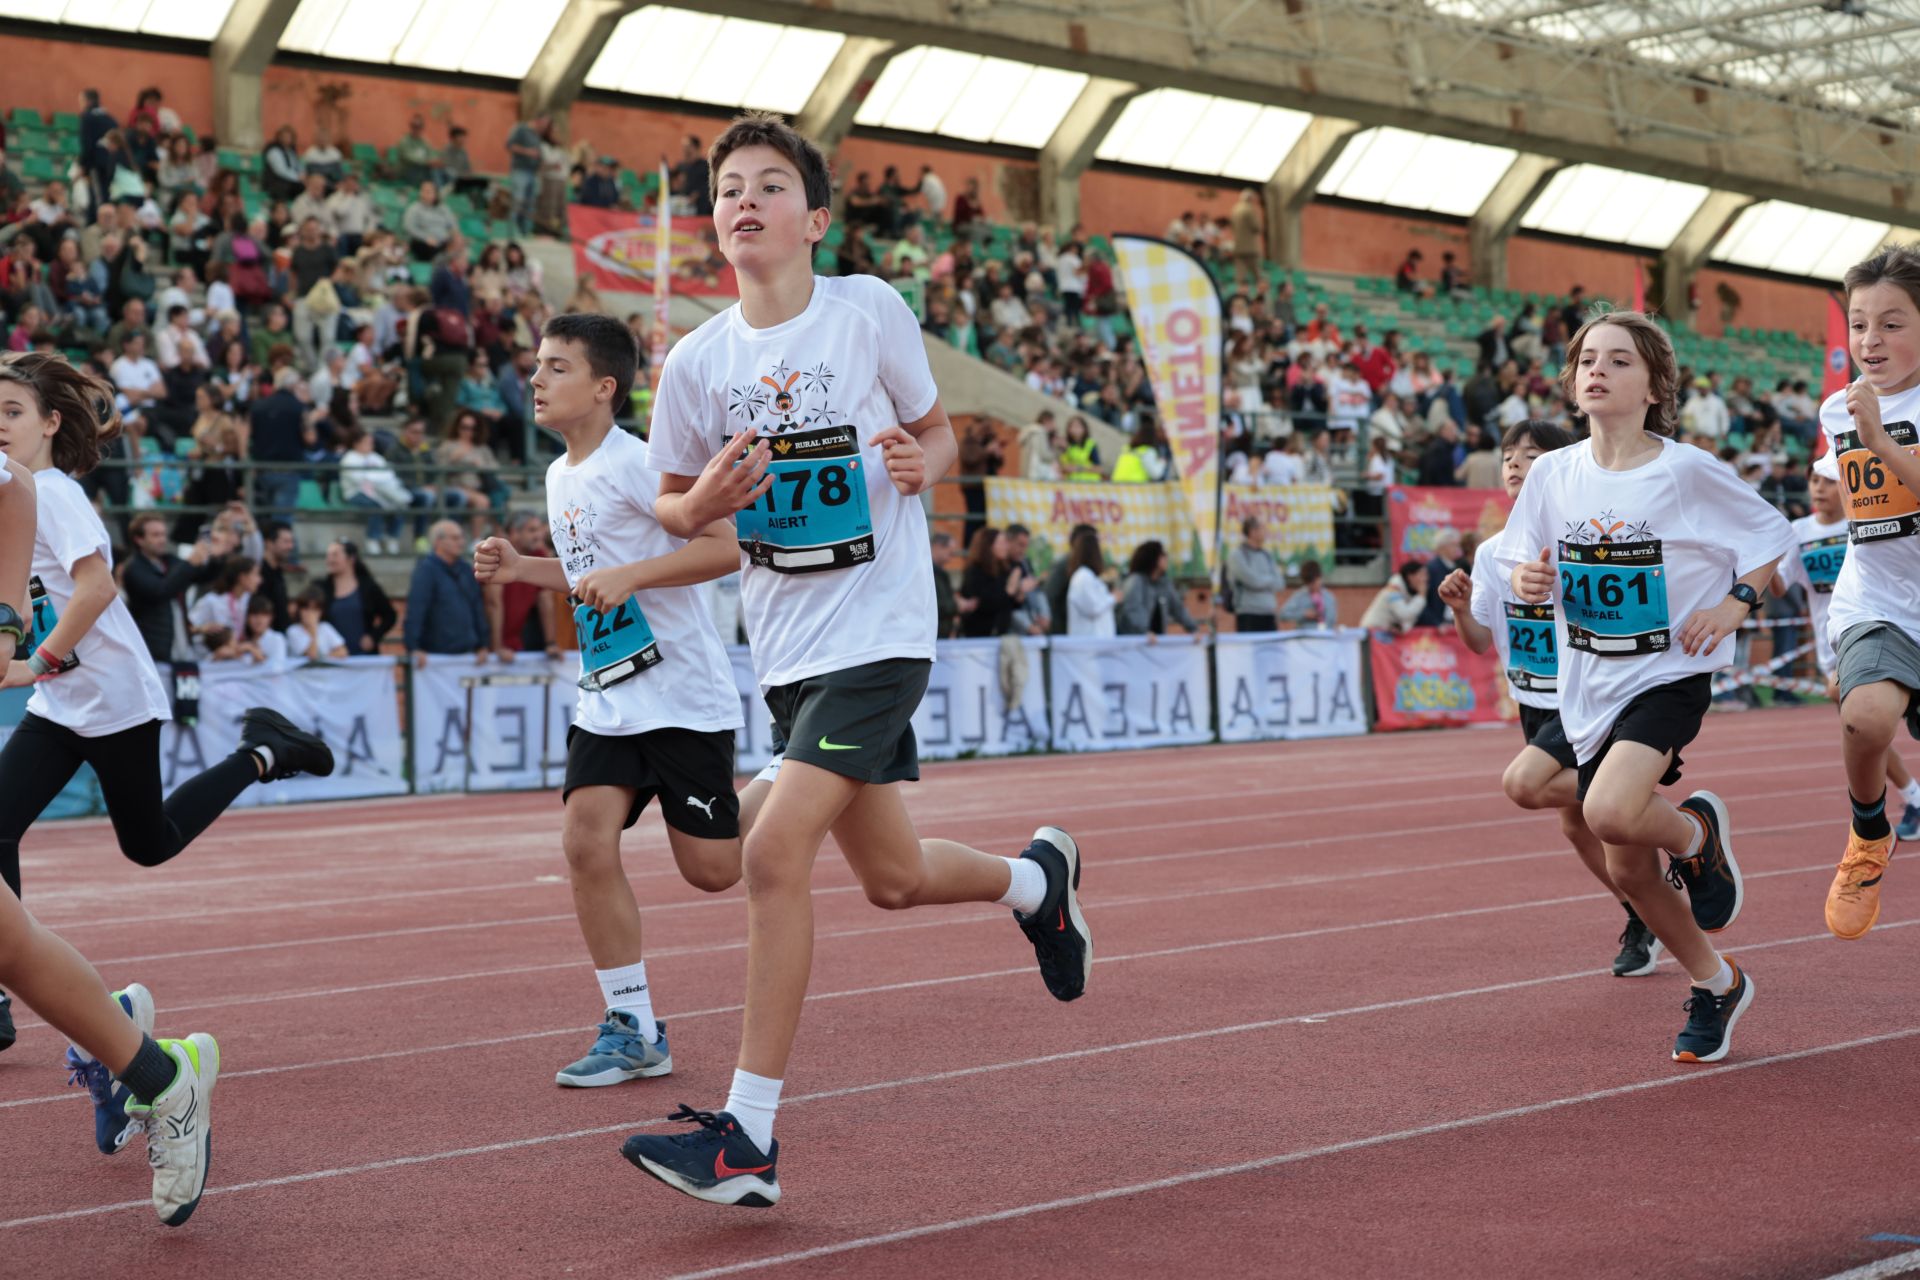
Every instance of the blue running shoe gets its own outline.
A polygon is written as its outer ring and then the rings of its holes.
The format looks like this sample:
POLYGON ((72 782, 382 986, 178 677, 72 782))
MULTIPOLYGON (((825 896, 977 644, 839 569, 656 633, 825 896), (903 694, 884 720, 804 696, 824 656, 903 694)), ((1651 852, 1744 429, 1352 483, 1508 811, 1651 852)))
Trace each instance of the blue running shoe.
POLYGON ((1708 989, 1697 986, 1691 988, 1690 997, 1683 1007, 1689 1015, 1688 1022, 1676 1039, 1673 1056, 1673 1061, 1695 1063, 1717 1062, 1725 1058, 1730 1048, 1733 1029, 1754 998, 1754 985, 1741 966, 1727 958, 1736 981, 1725 995, 1716 996, 1708 989))
POLYGON ((15 1042, 17 1033, 11 1014, 12 1000, 4 991, 0 991, 0 1051, 7 1049, 15 1042))
POLYGON ((683 1105, 668 1120, 690 1122, 699 1126, 695 1131, 676 1135, 637 1134, 622 1145, 622 1156, 648 1175, 690 1196, 711 1203, 752 1207, 771 1207, 781 1196, 775 1168, 780 1143, 774 1139, 769 1152, 761 1152, 728 1112, 713 1113, 695 1110, 683 1105))
POLYGON ((639 1023, 631 1014, 608 1008, 605 1021, 598 1025, 598 1037, 587 1055, 559 1071, 555 1083, 565 1087, 602 1087, 635 1079, 665 1076, 671 1073, 672 1066, 664 1022, 656 1022, 657 1039, 650 1043, 639 1034, 639 1023))
MULTIPOLYGON (((70 1072, 69 1085, 86 1087, 94 1101, 95 1144, 103 1155, 116 1155, 142 1126, 140 1121, 129 1117, 126 1109, 132 1095, 103 1064, 70 1045, 65 1054, 65 1063, 70 1072)), ((138 983, 131 983, 124 990, 114 993, 114 997, 143 1034, 151 1035, 155 1022, 154 1002, 148 989, 138 983)))
POLYGON ((1900 841, 1907 842, 1920 839, 1920 805, 1906 804, 1901 819, 1895 830, 1896 835, 1900 841))

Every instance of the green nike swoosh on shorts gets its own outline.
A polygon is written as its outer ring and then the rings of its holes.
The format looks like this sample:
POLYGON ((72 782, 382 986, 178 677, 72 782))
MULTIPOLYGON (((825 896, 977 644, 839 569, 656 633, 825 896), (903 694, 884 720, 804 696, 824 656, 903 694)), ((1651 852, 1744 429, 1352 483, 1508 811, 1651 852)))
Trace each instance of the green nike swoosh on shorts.
POLYGON ((834 751, 855 750, 859 749, 858 744, 841 745, 832 743, 823 734, 818 743, 819 749, 827 751, 834 751))

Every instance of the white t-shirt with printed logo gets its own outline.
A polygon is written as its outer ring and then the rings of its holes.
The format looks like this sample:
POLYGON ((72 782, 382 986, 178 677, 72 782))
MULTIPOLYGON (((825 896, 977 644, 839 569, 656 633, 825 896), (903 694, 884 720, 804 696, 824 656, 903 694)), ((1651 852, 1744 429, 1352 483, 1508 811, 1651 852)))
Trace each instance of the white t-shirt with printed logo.
MULTIPOLYGON (((580 690, 574 724, 602 736, 626 736, 665 728, 716 731, 740 728, 745 722, 730 661, 698 591, 690 586, 641 590, 635 597, 660 649, 660 662, 604 690, 580 690)), ((649 446, 615 426, 592 455, 574 467, 563 454, 548 466, 546 489, 553 542, 571 589, 589 571, 665 556, 687 544, 660 527, 654 509, 660 478, 649 462, 649 446)), ((570 622, 571 605, 562 608, 570 622)))
POLYGON ((766 689, 888 658, 933 659, 936 613, 927 525, 920 498, 901 495, 887 476, 883 451, 867 442, 880 430, 924 417, 938 398, 917 320, 891 286, 873 276, 816 277, 807 310, 787 323, 756 331, 745 322, 738 305, 704 323, 669 352, 652 409, 651 447, 655 466, 664 472, 696 477, 734 433, 750 426, 777 443, 784 434, 844 425, 854 430, 872 527, 872 558, 838 568, 800 574, 747 563, 742 575, 742 606, 758 681, 766 689))
POLYGON ((1560 716, 1578 760, 1585 762, 1598 753, 1618 717, 1632 699, 1648 690, 1725 667, 1733 658, 1733 638, 1690 657, 1679 644, 1678 632, 1695 612, 1721 605, 1738 578, 1798 550, 1789 522, 1724 463, 1702 449, 1651 436, 1661 445, 1658 454, 1628 471, 1609 471, 1594 461, 1591 440, 1537 458, 1496 549, 1497 570, 1505 577, 1544 548, 1552 550, 1561 578, 1555 589, 1562 643, 1559 668, 1560 716), (1593 643, 1618 650, 1607 654, 1575 646, 1575 623, 1607 617, 1610 603, 1622 632, 1663 614, 1665 629, 1650 651, 1628 652, 1626 644, 1604 635, 1593 643), (1594 571, 1575 584, 1585 595, 1585 610, 1567 598, 1568 548, 1594 571), (1656 548, 1658 560, 1632 560, 1638 549, 1656 548), (1634 610, 1636 589, 1646 594, 1634 610))
POLYGON ((1850 523, 1843 516, 1838 522, 1828 523, 1811 514, 1791 521, 1799 549, 1782 560, 1779 573, 1789 587, 1798 584, 1806 593, 1819 670, 1824 674, 1834 675, 1836 657, 1833 638, 1827 631, 1832 595, 1838 584, 1823 565, 1838 565, 1843 573, 1845 561, 1853 553, 1846 543, 1850 523), (1817 585, 1814 580, 1815 572, 1824 580, 1817 585))
MULTIPOLYGON (((171 719, 170 701, 142 637, 124 601, 117 593, 90 629, 73 648, 79 667, 36 684, 26 711, 85 737, 101 737, 152 721, 171 719)), ((66 473, 50 468, 35 474, 38 503, 32 574, 39 579, 58 617, 64 617, 76 588, 71 569, 84 558, 97 552, 112 569, 112 549, 107 533, 81 486, 66 473)))
MULTIPOLYGON (((1920 644, 1920 533, 1911 519, 1902 526, 1910 531, 1887 537, 1873 536, 1872 506, 1865 508, 1868 520, 1851 522, 1852 542, 1831 597, 1826 633, 1834 645, 1849 627, 1869 621, 1897 626, 1920 644)), ((1841 438, 1854 430, 1842 389, 1827 398, 1820 407, 1819 420, 1839 458, 1843 490, 1849 490, 1849 460, 1840 450, 1841 438)), ((1920 428, 1920 386, 1891 396, 1879 397, 1881 419, 1892 434, 1901 434, 1901 424, 1920 428)), ((1877 492, 1862 495, 1890 502, 1892 510, 1911 509, 1911 495, 1891 473, 1876 467, 1882 482, 1877 492)))
MULTIPOLYGON (((1528 689, 1513 678, 1512 629, 1509 624, 1508 605, 1524 608, 1512 589, 1509 569, 1501 569, 1501 549, 1511 523, 1506 528, 1481 543, 1476 551, 1472 572, 1471 616, 1491 632, 1502 672, 1508 674, 1510 693, 1518 704, 1537 709, 1554 710, 1560 705, 1557 681, 1528 689)), ((1564 650, 1564 633, 1556 610, 1550 620, 1529 629, 1536 637, 1536 647, 1543 669, 1564 650)))

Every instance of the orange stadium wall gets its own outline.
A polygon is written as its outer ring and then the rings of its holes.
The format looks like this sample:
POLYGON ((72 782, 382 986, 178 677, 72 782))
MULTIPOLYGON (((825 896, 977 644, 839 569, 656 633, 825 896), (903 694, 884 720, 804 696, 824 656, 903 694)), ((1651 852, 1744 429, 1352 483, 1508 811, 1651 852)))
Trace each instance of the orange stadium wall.
POLYGON ((1082 176, 1080 186, 1081 220, 1090 234, 1105 235, 1127 232, 1158 236, 1184 211, 1213 221, 1229 215, 1237 188, 1093 168, 1082 176))

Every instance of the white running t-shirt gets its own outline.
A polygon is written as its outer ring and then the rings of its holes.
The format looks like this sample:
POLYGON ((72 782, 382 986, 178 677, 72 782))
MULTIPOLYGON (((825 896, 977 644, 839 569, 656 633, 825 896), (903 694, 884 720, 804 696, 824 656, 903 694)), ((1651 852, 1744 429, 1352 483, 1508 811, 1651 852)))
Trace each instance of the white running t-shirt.
MULTIPOLYGON (((602 736, 625 736, 666 728, 712 731, 738 729, 745 723, 729 657, 695 587, 644 589, 632 597, 657 646, 659 661, 604 689, 580 689, 574 724, 602 736)), ((687 544, 661 528, 654 512, 660 477, 649 465, 649 446, 616 425, 590 457, 573 467, 564 454, 548 466, 546 489, 553 542, 570 587, 590 571, 666 556, 687 544)), ((579 618, 572 603, 563 601, 566 618, 588 630, 582 650, 590 649, 593 631, 618 628, 632 636, 639 621, 629 613, 579 618)))
POLYGON ((1707 651, 1689 657, 1678 642, 1678 631, 1694 613, 1723 603, 1736 579, 1798 550, 1788 521, 1719 459, 1699 448, 1652 436, 1661 448, 1649 460, 1627 471, 1609 471, 1594 461, 1591 440, 1537 458, 1497 547, 1497 569, 1510 580, 1512 569, 1547 548, 1557 562, 1556 600, 1562 637, 1559 674, 1561 719, 1578 759, 1584 763, 1599 752, 1620 713, 1635 696, 1660 686, 1725 667, 1733 656, 1732 635, 1707 651))
POLYGON ((1552 711, 1560 706, 1558 678, 1560 654, 1564 646, 1564 633, 1553 604, 1526 605, 1513 594, 1509 571, 1500 569, 1500 547, 1508 532, 1504 529, 1478 545, 1471 574, 1472 588, 1470 611, 1475 620, 1490 630, 1511 694, 1520 705, 1552 711))
MULTIPOLYGON (((26 711, 85 737, 101 737, 152 721, 171 719, 170 701, 140 633, 122 597, 117 594, 73 650, 79 665, 63 674, 37 682, 26 711)), ((35 473, 38 504, 32 574, 44 590, 52 614, 45 631, 65 612, 76 589, 71 569, 84 558, 97 552, 112 570, 112 549, 106 530, 82 488, 72 477, 54 468, 35 473)))
MULTIPOLYGON (((1827 627, 1830 641, 1835 644, 1850 626, 1865 622, 1892 623, 1920 644, 1920 497, 1906 487, 1856 441, 1843 389, 1828 397, 1820 407, 1820 423, 1834 449, 1848 506, 1851 545, 1831 596, 1827 627)), ((1920 427, 1920 386, 1878 399, 1882 421, 1891 436, 1910 453, 1920 452, 1915 436, 1920 427)))
POLYGON ((1849 523, 1844 517, 1835 523, 1822 522, 1817 515, 1809 514, 1791 522, 1799 549, 1782 560, 1779 573, 1789 587, 1797 583, 1806 593, 1819 670, 1829 677, 1835 673, 1835 652, 1833 639, 1827 630, 1830 606, 1837 579, 1849 554, 1848 541, 1849 523))
POLYGON ((750 427, 773 443, 776 480, 769 497, 735 517, 746 559, 740 591, 758 682, 766 689, 888 658, 933 659, 936 619, 931 553, 922 501, 899 494, 888 477, 882 449, 867 443, 878 431, 924 417, 936 403, 937 392, 916 318, 892 287, 874 276, 816 277, 807 310, 786 323, 756 331, 746 323, 737 305, 707 321, 669 352, 652 410, 652 462, 661 472, 696 477, 735 432, 750 427))

